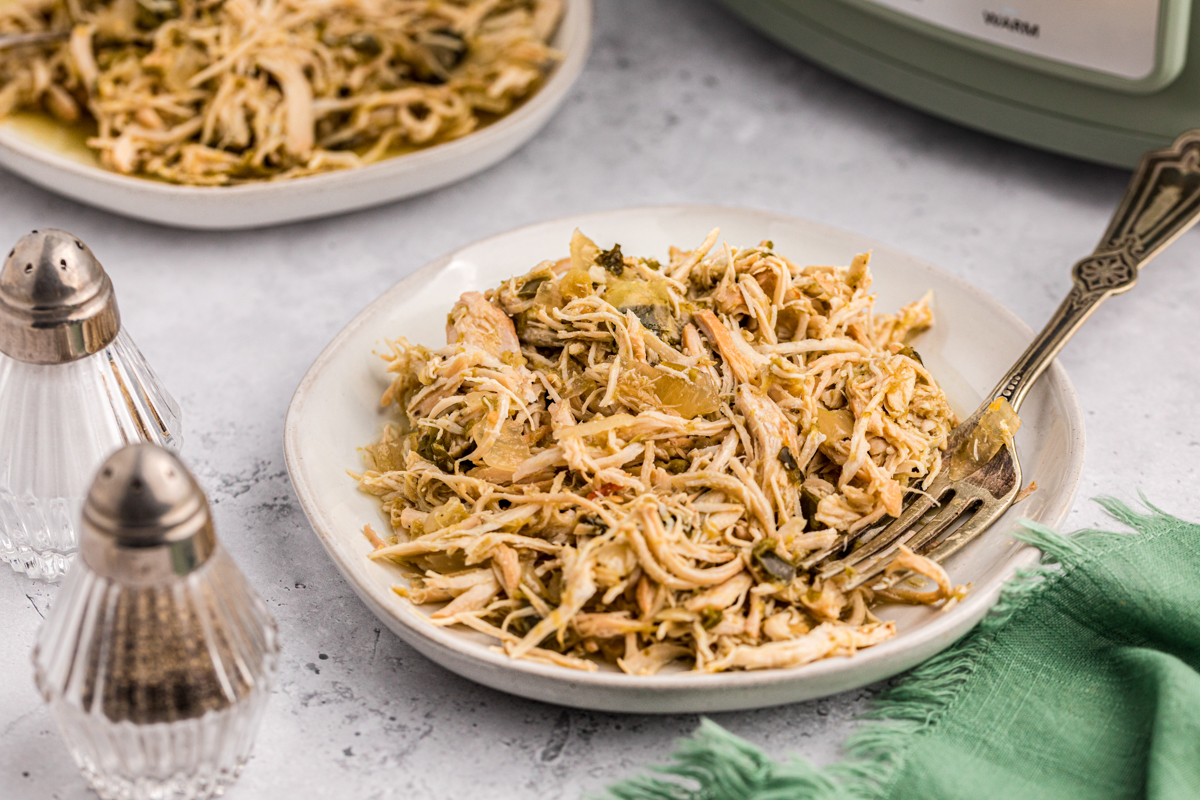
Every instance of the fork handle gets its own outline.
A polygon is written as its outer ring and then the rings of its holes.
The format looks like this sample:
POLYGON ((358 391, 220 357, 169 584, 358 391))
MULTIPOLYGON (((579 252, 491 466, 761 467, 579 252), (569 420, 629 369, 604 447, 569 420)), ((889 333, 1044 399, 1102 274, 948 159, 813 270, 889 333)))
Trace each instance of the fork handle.
POLYGON ((10 34, 0 34, 0 51, 22 46, 41 44, 69 39, 71 30, 58 30, 10 34))
POLYGON ((1149 152, 1143 157, 1107 230, 1093 254, 1077 262, 1072 269, 1073 286, 1051 319, 988 397, 988 401, 1004 397, 1018 410, 1030 388, 1068 341, 1103 301, 1134 287, 1141 267, 1200 219, 1200 129, 1182 134, 1170 147, 1149 152))

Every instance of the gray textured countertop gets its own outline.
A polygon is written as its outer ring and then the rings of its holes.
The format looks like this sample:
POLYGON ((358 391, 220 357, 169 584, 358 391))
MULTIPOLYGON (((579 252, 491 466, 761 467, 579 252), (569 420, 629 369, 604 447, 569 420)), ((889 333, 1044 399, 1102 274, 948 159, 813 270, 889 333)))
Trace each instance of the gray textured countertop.
MULTIPOLYGON (((184 457, 210 492, 221 536, 279 619, 285 651, 278 683, 249 766, 229 798, 352 797, 356 798, 575 797, 664 757, 697 724, 696 716, 644 717, 590 713, 537 704, 473 685, 423 659, 379 624, 334 569, 300 511, 285 473, 281 444, 284 410, 305 369, 337 330, 384 289, 446 250, 527 223, 574 213, 633 205, 688 202, 753 206, 800 216, 869 235, 945 267, 994 295, 1035 328, 1048 318, 1069 286, 1068 266, 1094 246, 1128 179, 1122 172, 1041 153, 950 125, 874 96, 781 50, 711 5, 683 0, 600 0, 592 60, 562 110, 536 139, 495 169, 424 197, 334 219, 248 233, 191 233, 137 223, 72 203, 0 172, 0 242, 13 242, 33 227, 64 227, 86 239, 114 278, 125 324, 184 410, 184 457)), ((1104 306, 1062 357, 1086 412, 1088 441, 1084 479, 1069 528, 1104 522, 1090 497, 1104 493, 1135 500, 1137 488, 1177 515, 1200 518, 1200 435, 1193 415, 1200 389, 1194 318, 1200 297, 1195 261, 1200 237, 1193 233, 1153 264, 1135 291, 1104 306)), ((87 797, 87 791, 31 685, 29 650, 54 588, 0 573, 0 794, 9 799, 87 797)), ((715 715, 716 721, 777 755, 798 754, 821 763, 831 760, 877 686, 829 698, 770 710, 715 715)))

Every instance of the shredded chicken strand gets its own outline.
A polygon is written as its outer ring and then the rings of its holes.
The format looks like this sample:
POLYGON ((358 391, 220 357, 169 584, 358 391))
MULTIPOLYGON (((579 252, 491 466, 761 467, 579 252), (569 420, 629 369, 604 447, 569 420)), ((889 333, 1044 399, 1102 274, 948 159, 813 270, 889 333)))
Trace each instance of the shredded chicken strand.
POLYGON ((548 44, 562 15, 562 0, 18 0, 0 5, 0 34, 70 30, 69 40, 0 50, 0 119, 18 110, 43 111, 64 124, 87 123, 93 133, 86 141, 104 167, 118 172, 192 185, 223 185, 302 176, 365 165, 390 156, 462 137, 508 113, 539 88, 561 55, 548 44))
MULTIPOLYGON (((842 578, 824 580, 796 565, 811 553, 845 545, 854 534, 901 510, 903 495, 927 485, 941 469, 948 435, 956 421, 947 399, 906 341, 933 323, 927 297, 892 314, 875 314, 868 255, 858 255, 848 267, 796 265, 765 242, 749 249, 719 246, 715 229, 695 251, 671 250, 667 263, 603 249, 577 230, 567 259, 547 261, 485 293, 465 292, 447 316, 447 345, 436 350, 398 338, 383 357, 393 378, 382 400, 399 411, 377 442, 365 447, 360 489, 379 497, 395 534, 384 541, 368 528, 374 559, 397 563, 410 577, 397 591, 416 603, 446 603, 432 615, 434 624, 462 624, 493 636, 509 656, 584 669, 606 660, 630 674, 649 675, 669 666, 706 671, 792 667, 874 645, 896 633, 870 611, 877 593, 866 586, 846 592, 842 578)), ((963 594, 936 564, 906 551, 895 567, 933 580, 935 590, 888 586, 888 601, 947 605, 963 594)))

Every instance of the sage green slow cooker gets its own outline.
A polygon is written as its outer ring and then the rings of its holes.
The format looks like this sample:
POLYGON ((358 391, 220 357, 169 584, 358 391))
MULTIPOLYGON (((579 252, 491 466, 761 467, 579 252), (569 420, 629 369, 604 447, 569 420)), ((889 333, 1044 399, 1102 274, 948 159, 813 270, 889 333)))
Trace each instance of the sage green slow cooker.
POLYGON ((1167 144, 1183 131, 1200 125, 1200 18, 1193 22, 1190 0, 1049 0, 985 2, 978 0, 720 0, 742 18, 787 47, 849 79, 916 108, 983 131, 1045 149, 1112 165, 1133 166, 1144 151, 1167 144))

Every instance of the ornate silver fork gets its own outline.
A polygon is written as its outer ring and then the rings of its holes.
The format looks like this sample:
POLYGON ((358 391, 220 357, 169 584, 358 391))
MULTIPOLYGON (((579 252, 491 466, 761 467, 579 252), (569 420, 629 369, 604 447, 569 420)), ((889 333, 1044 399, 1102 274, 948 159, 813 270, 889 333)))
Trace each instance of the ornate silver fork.
POLYGON ((1074 264, 1072 288, 1048 323, 977 410, 950 434, 942 470, 923 494, 911 501, 897 518, 877 532, 848 538, 828 549, 811 555, 799 565, 805 569, 818 568, 821 578, 846 575, 846 590, 869 582, 885 570, 901 545, 940 562, 986 530, 1012 505, 1020 490, 1022 475, 1014 445, 1002 447, 989 462, 956 479, 952 475, 956 459, 961 469, 966 457, 959 449, 971 439, 987 406, 1002 397, 1018 410, 1029 390, 1068 341, 1102 302, 1133 287, 1141 267, 1200 219, 1200 129, 1184 133, 1170 147, 1145 154, 1106 233, 1094 253, 1074 264), (845 548, 857 544, 848 555, 845 548))

